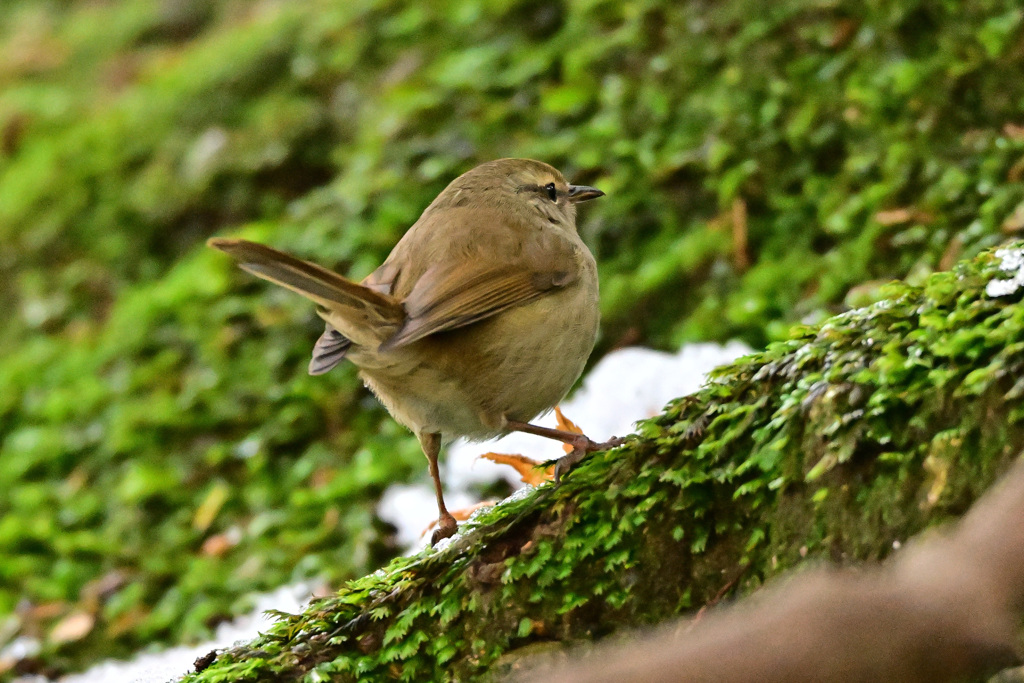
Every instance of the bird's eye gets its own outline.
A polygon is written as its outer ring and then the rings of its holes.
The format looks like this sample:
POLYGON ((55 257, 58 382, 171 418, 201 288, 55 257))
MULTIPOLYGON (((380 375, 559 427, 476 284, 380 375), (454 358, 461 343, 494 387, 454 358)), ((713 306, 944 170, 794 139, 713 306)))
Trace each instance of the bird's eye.
POLYGON ((544 186, 543 190, 544 189, 547 193, 551 201, 557 201, 557 190, 555 184, 552 182, 544 186))

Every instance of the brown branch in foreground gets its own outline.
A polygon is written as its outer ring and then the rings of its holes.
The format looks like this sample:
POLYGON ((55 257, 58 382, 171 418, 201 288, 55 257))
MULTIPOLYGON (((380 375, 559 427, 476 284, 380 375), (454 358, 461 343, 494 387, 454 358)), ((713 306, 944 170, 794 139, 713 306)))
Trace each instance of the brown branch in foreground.
POLYGON ((579 683, 642 681, 646 683, 698 682, 899 681, 903 683, 954 681, 983 677, 1019 662, 1016 646, 1017 625, 1024 609, 1024 463, 1019 461, 999 485, 984 496, 950 532, 927 532, 880 567, 868 569, 821 569, 802 573, 732 607, 710 613, 687 634, 685 621, 655 633, 590 650, 585 660, 537 671, 519 680, 579 683))

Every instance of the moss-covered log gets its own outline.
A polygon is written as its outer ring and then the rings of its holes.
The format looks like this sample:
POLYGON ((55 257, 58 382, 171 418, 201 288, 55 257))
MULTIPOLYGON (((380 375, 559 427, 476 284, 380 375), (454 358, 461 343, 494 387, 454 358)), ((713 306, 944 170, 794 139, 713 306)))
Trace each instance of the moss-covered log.
POLYGON ((310 674, 310 680, 471 680, 507 669, 529 645, 597 638, 621 628, 656 622, 701 606, 735 586, 743 592, 807 558, 876 560, 926 525, 961 513, 1024 446, 1024 312, 1018 292, 987 294, 987 283, 1000 278, 1004 253, 987 253, 952 272, 934 274, 922 288, 894 283, 881 303, 845 314, 720 370, 705 388, 668 406, 662 415, 644 423, 625 447, 592 457, 558 488, 548 486, 488 511, 474 528, 442 551, 396 560, 389 568, 350 584, 336 596, 314 602, 302 615, 284 617, 259 641, 224 652, 193 681, 297 679, 310 674))

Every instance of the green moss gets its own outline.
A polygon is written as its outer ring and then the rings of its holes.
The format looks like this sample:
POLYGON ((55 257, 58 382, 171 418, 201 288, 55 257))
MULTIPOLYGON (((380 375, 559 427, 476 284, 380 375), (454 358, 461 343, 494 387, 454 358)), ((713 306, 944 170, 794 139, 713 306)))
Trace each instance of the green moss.
POLYGON ((287 615, 252 645, 226 650, 211 667, 188 681, 330 679, 335 680, 477 680, 500 658, 538 641, 593 640, 621 628, 657 622, 717 599, 737 581, 743 592, 808 559, 877 560, 927 525, 961 513, 1024 447, 1019 379, 1024 371, 1024 310, 1019 293, 992 299, 984 286, 999 273, 1000 257, 986 254, 952 272, 933 275, 920 287, 892 284, 881 302, 836 317, 717 371, 705 389, 670 404, 663 414, 643 423, 625 447, 592 457, 557 489, 548 484, 524 499, 499 505, 480 517, 473 530, 442 551, 398 559, 384 570, 350 583, 336 596, 315 601, 302 615, 287 615))

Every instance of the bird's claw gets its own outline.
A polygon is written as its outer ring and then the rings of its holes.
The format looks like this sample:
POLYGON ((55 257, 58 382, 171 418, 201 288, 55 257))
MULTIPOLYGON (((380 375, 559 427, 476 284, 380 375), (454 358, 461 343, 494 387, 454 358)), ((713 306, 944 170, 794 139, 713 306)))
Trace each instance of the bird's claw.
POLYGON ((430 544, 433 548, 439 541, 452 536, 457 532, 457 521, 451 515, 439 518, 437 527, 432 534, 430 544))
POLYGON ((562 477, 570 472, 573 467, 583 460, 588 452, 584 449, 574 447, 574 449, 556 461, 554 472, 554 480, 555 486, 559 486, 561 482, 562 477))
POLYGON ((556 461, 554 472, 554 482, 556 486, 560 485, 562 477, 567 474, 591 452, 604 451, 620 446, 626 441, 624 437, 616 437, 600 443, 596 442, 583 435, 570 443, 574 449, 556 461))

